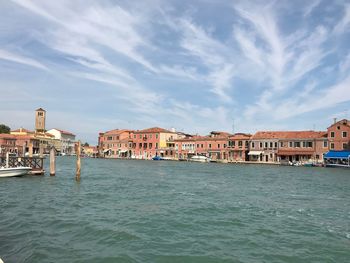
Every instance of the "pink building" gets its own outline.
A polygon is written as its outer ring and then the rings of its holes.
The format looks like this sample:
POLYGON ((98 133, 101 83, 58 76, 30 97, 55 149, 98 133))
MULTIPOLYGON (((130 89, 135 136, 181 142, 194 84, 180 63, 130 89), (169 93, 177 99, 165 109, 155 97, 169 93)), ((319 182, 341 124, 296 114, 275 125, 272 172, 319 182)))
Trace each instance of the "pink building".
POLYGON ((170 156, 174 156, 175 151, 169 146, 177 137, 177 133, 172 131, 157 127, 134 131, 132 141, 133 139, 133 157, 139 159, 150 159, 156 156, 163 156, 161 157, 170 156))
POLYGON ((107 158, 132 158, 133 142, 133 131, 125 129, 116 129, 114 130, 108 131, 104 133, 99 133, 99 152, 100 156, 107 158))

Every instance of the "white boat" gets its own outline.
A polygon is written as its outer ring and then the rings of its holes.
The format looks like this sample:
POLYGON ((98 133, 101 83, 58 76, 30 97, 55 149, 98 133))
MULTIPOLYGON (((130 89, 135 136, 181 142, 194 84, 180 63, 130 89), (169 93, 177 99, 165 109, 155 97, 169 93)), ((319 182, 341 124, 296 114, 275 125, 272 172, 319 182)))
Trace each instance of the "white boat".
POLYGON ((192 156, 189 160, 189 161, 198 162, 204 162, 202 163, 206 162, 209 162, 210 160, 208 157, 200 155, 194 155, 196 156, 192 156))
POLYGON ((20 167, 8 168, 0 167, 0 177, 11 177, 22 176, 26 174, 29 174, 27 173, 33 169, 30 167, 20 167))

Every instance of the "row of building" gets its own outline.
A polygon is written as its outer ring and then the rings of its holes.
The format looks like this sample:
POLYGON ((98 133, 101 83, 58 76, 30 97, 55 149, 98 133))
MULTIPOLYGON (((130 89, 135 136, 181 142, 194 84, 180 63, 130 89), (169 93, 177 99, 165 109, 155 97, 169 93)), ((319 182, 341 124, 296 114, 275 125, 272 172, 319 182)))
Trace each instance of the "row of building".
POLYGON ((350 121, 345 119, 340 121, 336 121, 325 131, 259 131, 254 134, 240 133, 231 134, 226 132, 213 131, 208 136, 193 135, 157 127, 140 130, 116 129, 98 134, 98 153, 100 157, 109 158, 123 158, 150 159, 155 156, 159 156, 164 158, 177 160, 188 159, 196 155, 201 155, 209 158, 214 161, 231 162, 259 162, 270 163, 293 162, 322 162, 325 153, 331 150, 350 150, 350 121))
POLYGON ((58 154, 65 155, 73 155, 75 152, 75 136, 73 133, 59 129, 53 128, 55 129, 45 130, 46 114, 46 110, 40 108, 35 111, 35 130, 32 131, 22 128, 16 130, 12 130, 9 134, 0 134, 0 156, 8 152, 21 156, 30 156, 49 153, 50 147, 54 146, 58 154))

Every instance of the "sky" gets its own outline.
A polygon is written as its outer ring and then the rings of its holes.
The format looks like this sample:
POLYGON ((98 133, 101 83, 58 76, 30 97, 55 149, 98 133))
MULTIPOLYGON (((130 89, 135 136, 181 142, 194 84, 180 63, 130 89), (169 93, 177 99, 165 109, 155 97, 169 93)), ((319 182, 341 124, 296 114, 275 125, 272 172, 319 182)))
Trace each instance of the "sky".
POLYGON ((21 127, 34 130, 34 110, 42 106, 47 112, 46 129, 58 128, 76 133, 78 139, 93 144, 97 142, 98 133, 117 128, 140 129, 157 126, 189 133, 207 134, 212 130, 253 133, 259 130, 325 130, 333 122, 333 118, 350 118, 350 1, 344 0, 246 1, 232 0, 173 0, 115 1, 65 0, 56 1, 34 0, 0 0, 0 121, 14 129, 21 127))

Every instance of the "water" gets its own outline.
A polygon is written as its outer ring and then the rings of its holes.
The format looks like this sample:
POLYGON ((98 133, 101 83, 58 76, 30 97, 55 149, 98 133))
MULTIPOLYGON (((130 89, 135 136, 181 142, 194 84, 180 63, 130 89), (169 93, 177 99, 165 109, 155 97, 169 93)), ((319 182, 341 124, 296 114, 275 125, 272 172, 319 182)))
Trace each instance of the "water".
POLYGON ((83 159, 82 182, 75 183, 75 158, 61 157, 57 159, 57 177, 43 177, 1 178, 0 183, 0 257, 6 262, 36 262, 190 262, 350 262, 350 170, 337 169, 218 164, 207 164, 158 161, 134 161, 91 159, 83 159))

